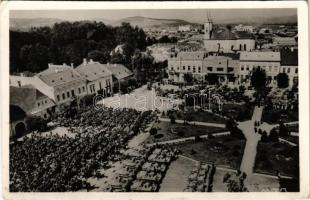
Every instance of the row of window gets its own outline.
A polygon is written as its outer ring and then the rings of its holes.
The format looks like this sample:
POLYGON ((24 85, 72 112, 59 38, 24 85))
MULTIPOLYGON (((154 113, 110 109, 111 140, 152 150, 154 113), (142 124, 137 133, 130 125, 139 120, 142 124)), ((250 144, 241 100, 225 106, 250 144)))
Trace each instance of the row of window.
MULTIPOLYGON (((221 72, 225 71, 224 70, 224 68, 222 67, 218 67, 217 66, 216 71, 221 72)), ((207 67, 207 70, 211 72, 213 71, 213 67, 207 67)), ((192 72, 195 73, 196 71, 196 67, 194 66, 193 65, 192 70, 192 72)), ((228 69, 229 72, 233 71, 233 69, 234 68, 230 67, 228 69)), ((201 73, 201 67, 198 67, 198 73, 201 73)), ((188 71, 189 71, 191 70, 191 66, 188 66, 188 71)), ((185 70, 185 68, 187 67, 183 66, 183 70, 185 70)), ((175 68, 171 67, 171 71, 172 70, 175 68)), ((179 70, 179 67, 177 67, 177 70, 179 70)))
MULTIPOLYGON (((250 67, 247 65, 245 69, 244 65, 241 65, 241 71, 250 71, 250 67)), ((282 71, 284 73, 289 73, 291 72, 291 68, 283 68, 282 71)), ((274 66, 274 71, 277 72, 278 70, 278 66, 274 66)), ((269 66, 268 69, 269 72, 273 71, 272 70, 272 66, 269 66)), ((298 74, 298 68, 295 68, 295 74, 298 74)), ((266 66, 261 66, 263 67, 261 68, 266 70, 266 66)), ((255 69, 255 66, 254 67, 255 69)))
MULTIPOLYGON (((246 67, 243 65, 241 65, 241 71, 246 71, 244 70, 248 71, 253 69, 252 68, 251 66, 251 69, 249 65, 246 65, 246 67)), ((278 70, 278 66, 275 65, 274 67, 274 71, 277 72, 278 70)), ((268 69, 269 72, 273 71, 272 70, 272 66, 269 66, 268 69)), ((266 70, 266 66, 261 66, 261 68, 266 70)), ((256 67, 254 66, 253 66, 254 69, 256 67)))
MULTIPOLYGON (((91 93, 95 93, 96 92, 95 87, 95 83, 90 85, 89 84, 89 88, 91 93)), ((106 85, 107 87, 111 87, 110 79, 107 79, 106 81, 106 85)), ((99 90, 103 89, 102 84, 103 83, 99 82, 99 90)))
MULTIPOLYGON (((75 91, 73 90, 70 91, 72 92, 68 91, 65 93, 64 91, 61 96, 63 101, 64 100, 67 98, 70 98, 75 96, 75 91)), ((82 86, 82 88, 79 87, 78 89, 78 93, 81 94, 81 92, 85 92, 85 86, 82 86)), ((60 95, 57 95, 57 101, 60 101, 61 100, 60 95)))
POLYGON ((43 100, 45 101, 41 100, 43 101, 37 102, 38 107, 43 106, 43 105, 48 103, 47 100, 43 100))

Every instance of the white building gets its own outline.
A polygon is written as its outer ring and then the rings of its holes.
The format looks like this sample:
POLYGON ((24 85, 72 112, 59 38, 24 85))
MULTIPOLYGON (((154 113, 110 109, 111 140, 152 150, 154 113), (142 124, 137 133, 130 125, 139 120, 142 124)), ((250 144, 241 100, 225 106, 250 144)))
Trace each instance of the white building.
POLYGON ((109 96, 114 92, 112 90, 113 86, 112 73, 105 65, 98 63, 100 62, 95 62, 91 59, 88 63, 86 59, 84 59, 82 64, 78 66, 78 67, 74 69, 83 77, 87 80, 87 94, 100 94, 104 96, 104 97, 109 96))
POLYGON ((10 86, 10 105, 18 106, 19 107, 28 115, 40 116, 41 117, 45 119, 48 119, 55 110, 56 105, 53 100, 52 100, 48 97, 36 89, 34 86, 30 85, 26 85, 20 87, 10 86))
POLYGON ((22 75, 20 76, 10 76, 10 85, 18 87, 31 84, 37 89, 45 95, 51 99, 57 104, 67 103, 72 101, 73 97, 79 96, 83 96, 87 94, 86 84, 86 80, 77 72, 73 68, 73 66, 63 65, 57 65, 49 64, 49 68, 31 77, 26 77, 22 75))
POLYGON ((238 24, 240 25, 235 26, 235 30, 238 31, 246 31, 252 33, 254 31, 254 27, 253 26, 238 24))
POLYGON ((247 51, 251 51, 255 49, 255 41, 250 33, 244 32, 233 32, 227 27, 219 27, 215 28, 212 22, 210 20, 204 24, 204 43, 205 49, 209 52, 222 52, 227 53, 225 52, 247 51))
POLYGON ((192 74, 195 79, 201 81, 210 81, 208 77, 212 76, 220 82, 229 80, 233 80, 232 78, 236 76, 239 66, 239 60, 233 60, 232 58, 223 56, 211 56, 206 53, 208 52, 200 51, 195 52, 180 52, 177 56, 173 57, 168 60, 168 79, 173 82, 177 82, 181 83, 185 81, 183 76, 186 74, 192 74))
POLYGON ((295 38, 293 37, 274 37, 273 40, 273 45, 276 46, 281 46, 279 47, 285 46, 289 46, 287 47, 293 46, 297 46, 297 42, 295 38))
POLYGON ((240 60, 239 77, 239 81, 249 80, 249 78, 252 72, 255 68, 259 67, 264 70, 265 70, 268 80, 274 83, 275 83, 276 77, 279 73, 280 71, 280 52, 241 52, 240 55, 240 60))
POLYGON ((191 31, 191 25, 179 25, 178 30, 180 32, 187 32, 191 31))

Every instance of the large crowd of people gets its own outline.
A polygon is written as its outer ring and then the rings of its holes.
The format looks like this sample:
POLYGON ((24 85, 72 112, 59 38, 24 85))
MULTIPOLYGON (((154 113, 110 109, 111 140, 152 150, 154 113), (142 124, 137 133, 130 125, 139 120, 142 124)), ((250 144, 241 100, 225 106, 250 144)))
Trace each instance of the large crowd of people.
POLYGON ((55 121, 56 126, 66 126, 74 135, 74 137, 52 133, 45 135, 38 133, 26 136, 10 145, 10 191, 14 192, 18 191, 27 192, 33 191, 44 192, 52 192, 75 191, 83 189, 91 190, 91 185, 87 182, 87 178, 98 174, 98 168, 109 168, 109 162, 120 160, 122 155, 120 151, 125 148, 129 140, 142 129, 152 120, 154 116, 151 111, 141 112, 131 109, 120 109, 104 108, 97 110, 89 108, 80 109, 74 116, 69 117, 64 114, 59 116, 55 121))

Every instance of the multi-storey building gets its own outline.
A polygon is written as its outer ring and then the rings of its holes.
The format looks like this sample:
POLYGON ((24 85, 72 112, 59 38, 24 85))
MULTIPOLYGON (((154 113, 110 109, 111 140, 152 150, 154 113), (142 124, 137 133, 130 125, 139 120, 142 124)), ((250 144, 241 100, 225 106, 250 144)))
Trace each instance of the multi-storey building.
POLYGON ((251 74, 255 68, 259 67, 264 70, 265 70, 269 82, 273 82, 276 80, 276 76, 279 74, 280 68, 280 52, 241 52, 240 55, 240 61, 239 74, 238 72, 239 77, 238 77, 240 82, 248 80, 251 74))
POLYGON ((224 56, 212 56, 203 51, 199 51, 195 52, 181 52, 174 57, 173 57, 168 60, 168 72, 169 80, 176 82, 184 82, 184 74, 192 74, 194 79, 201 81, 208 81, 210 76, 217 77, 219 81, 225 81, 230 80, 232 82, 238 71, 239 64, 238 60, 233 60, 232 58, 224 56))
POLYGON ((63 65, 57 65, 49 64, 49 68, 31 77, 26 77, 22 75, 20 76, 10 76, 10 85, 20 87, 24 85, 32 85, 38 90, 45 95, 54 101, 57 105, 59 104, 71 102, 73 98, 79 96, 83 96, 87 94, 86 83, 86 79, 79 74, 78 72, 73 69, 73 66, 63 65))
POLYGON ((74 69, 83 77, 87 80, 87 93, 90 94, 100 94, 104 96, 104 97, 109 96, 112 94, 113 83, 112 76, 112 72, 106 67, 107 66, 99 63, 100 62, 95 62, 91 59, 88 63, 86 59, 84 59, 82 64, 78 66, 78 67, 74 69))

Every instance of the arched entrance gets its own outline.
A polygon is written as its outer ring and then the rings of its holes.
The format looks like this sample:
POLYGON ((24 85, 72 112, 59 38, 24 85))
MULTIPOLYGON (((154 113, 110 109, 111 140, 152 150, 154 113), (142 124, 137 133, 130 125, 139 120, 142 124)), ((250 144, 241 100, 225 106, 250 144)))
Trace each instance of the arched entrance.
POLYGON ((21 137, 25 134, 26 130, 25 124, 22 122, 18 122, 20 123, 16 124, 15 129, 16 138, 20 138, 21 137))

